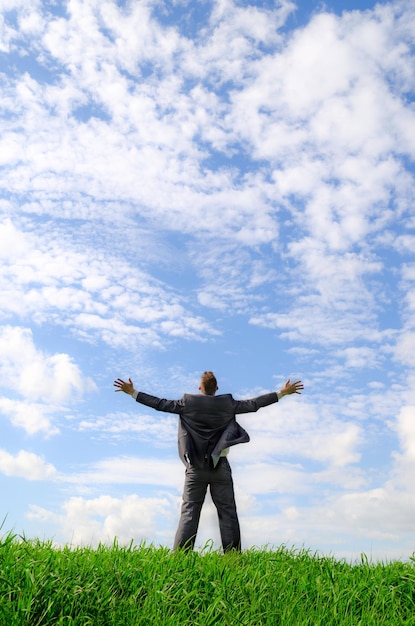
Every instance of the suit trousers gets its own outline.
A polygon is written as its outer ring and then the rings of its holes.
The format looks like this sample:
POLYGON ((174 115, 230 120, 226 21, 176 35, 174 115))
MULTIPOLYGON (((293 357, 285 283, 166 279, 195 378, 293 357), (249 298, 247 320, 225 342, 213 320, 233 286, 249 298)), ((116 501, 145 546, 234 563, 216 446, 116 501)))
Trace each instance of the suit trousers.
POLYGON ((201 512, 208 486, 210 487, 210 493, 217 510, 221 537, 222 547, 225 552, 234 549, 239 551, 241 547, 240 528, 236 508, 231 468, 226 457, 221 457, 216 467, 210 466, 207 459, 205 468, 195 468, 190 466, 186 469, 186 473, 180 521, 176 534, 173 549, 182 548, 190 550, 194 548, 201 512))

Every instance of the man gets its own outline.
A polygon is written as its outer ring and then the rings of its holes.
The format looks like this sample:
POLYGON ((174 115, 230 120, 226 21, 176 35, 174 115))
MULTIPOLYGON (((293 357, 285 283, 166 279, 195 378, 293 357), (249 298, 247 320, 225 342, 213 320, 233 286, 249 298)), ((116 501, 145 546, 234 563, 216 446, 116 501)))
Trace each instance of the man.
POLYGON ((156 410, 179 415, 178 440, 179 455, 186 467, 186 473, 180 521, 175 537, 174 548, 194 549, 201 511, 208 485, 212 499, 217 509, 223 550, 241 550, 240 530, 235 501, 231 470, 227 457, 230 446, 249 441, 249 435, 236 421, 235 414, 255 412, 260 408, 276 402, 286 395, 300 394, 303 387, 301 380, 291 383, 289 378, 280 391, 270 393, 248 400, 235 400, 231 394, 215 395, 218 388, 216 378, 212 372, 206 370, 201 378, 199 390, 202 394, 185 394, 181 400, 166 400, 134 390, 132 379, 127 382, 119 378, 114 381, 115 392, 122 391, 130 395, 137 401, 156 410))

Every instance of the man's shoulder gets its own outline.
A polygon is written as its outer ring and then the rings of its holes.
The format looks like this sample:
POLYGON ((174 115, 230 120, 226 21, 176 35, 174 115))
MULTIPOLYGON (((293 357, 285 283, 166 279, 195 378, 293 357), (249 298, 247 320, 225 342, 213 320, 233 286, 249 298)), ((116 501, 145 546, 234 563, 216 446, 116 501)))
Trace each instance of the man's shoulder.
POLYGON ((183 399, 184 402, 197 403, 207 403, 226 402, 233 401, 232 394, 222 394, 211 396, 213 395, 195 394, 184 394, 183 399))

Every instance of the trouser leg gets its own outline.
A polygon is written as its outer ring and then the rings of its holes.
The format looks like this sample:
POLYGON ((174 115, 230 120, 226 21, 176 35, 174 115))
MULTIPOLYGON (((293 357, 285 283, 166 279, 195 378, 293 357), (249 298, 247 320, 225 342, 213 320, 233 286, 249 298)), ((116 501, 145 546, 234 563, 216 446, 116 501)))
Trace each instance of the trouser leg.
POLYGON ((205 498, 208 482, 203 471, 191 467, 186 469, 186 473, 180 519, 173 546, 174 549, 181 548, 192 550, 194 547, 202 506, 205 498))
POLYGON ((212 499, 217 509, 222 544, 224 552, 234 549, 240 551, 241 547, 240 527, 236 507, 231 469, 227 459, 224 457, 219 460, 218 466, 211 472, 210 489, 212 499))

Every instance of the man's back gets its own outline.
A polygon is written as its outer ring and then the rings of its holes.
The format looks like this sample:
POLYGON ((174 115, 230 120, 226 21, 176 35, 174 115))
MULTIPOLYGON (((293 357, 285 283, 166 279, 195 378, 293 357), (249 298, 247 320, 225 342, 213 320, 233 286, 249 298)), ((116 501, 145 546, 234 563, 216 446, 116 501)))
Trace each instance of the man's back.
POLYGON ((183 397, 183 405, 180 414, 183 421, 202 433, 213 432, 219 429, 224 429, 227 425, 235 416, 235 402, 231 394, 225 394, 216 396, 197 394, 185 394, 183 397))

